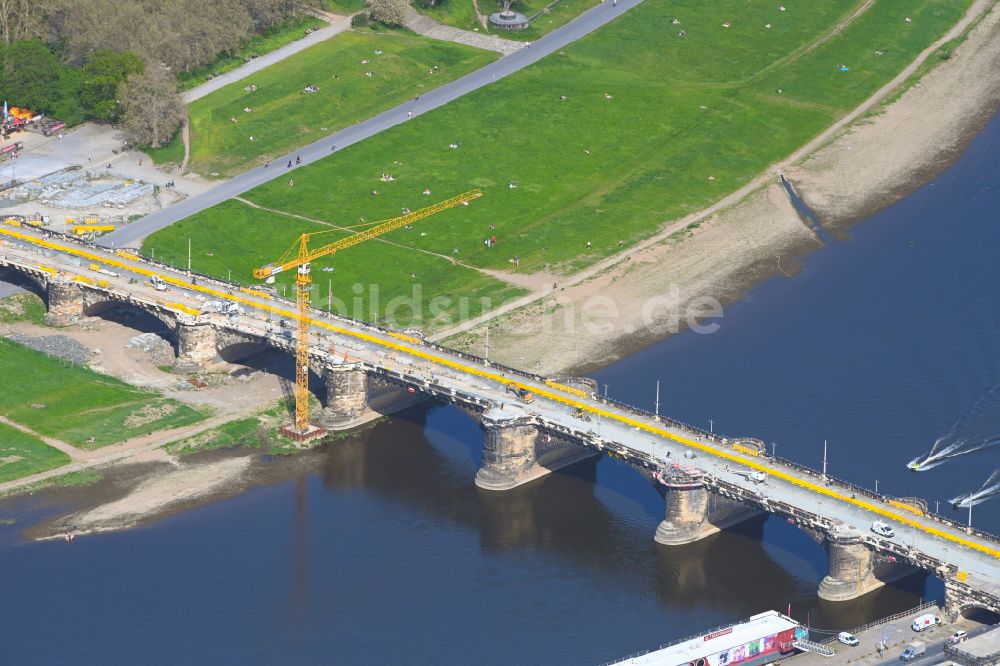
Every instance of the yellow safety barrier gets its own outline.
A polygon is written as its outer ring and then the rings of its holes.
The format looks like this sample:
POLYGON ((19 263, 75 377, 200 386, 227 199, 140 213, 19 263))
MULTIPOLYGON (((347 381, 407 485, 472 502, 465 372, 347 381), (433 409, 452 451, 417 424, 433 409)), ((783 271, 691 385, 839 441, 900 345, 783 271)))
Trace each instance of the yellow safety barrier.
POLYGON ((121 257, 125 258, 136 259, 140 257, 138 251, 132 248, 120 248, 115 250, 115 255, 121 257))
POLYGON ((194 315, 196 316, 200 314, 199 310, 192 308, 183 304, 171 302, 165 302, 164 305, 169 308, 179 310, 187 314, 194 315))
POLYGON ((394 332, 390 331, 387 331, 387 334, 395 338, 414 344, 422 344, 422 341, 416 337, 394 332))
POLYGON ((115 225, 88 225, 77 225, 72 228, 72 234, 81 235, 88 233, 94 232, 115 231, 115 225))
POLYGON ((39 219, 28 219, 30 220, 26 220, 26 224, 27 224, 34 227, 40 227, 43 225, 43 221, 39 219))
MULTIPOLYGON (((322 321, 310 320, 311 325, 365 341, 471 375, 528 390, 538 396, 588 412, 676 442, 715 457, 766 473, 771 477, 808 490, 816 494, 843 502, 911 527, 922 532, 1000 559, 1000 550, 985 544, 978 543, 931 525, 921 523, 905 515, 889 510, 869 499, 846 495, 836 490, 750 458, 674 433, 659 426, 627 415, 614 413, 602 407, 579 401, 561 394, 513 381, 484 367, 471 366, 459 361, 439 356, 420 348, 412 348, 365 332, 348 329, 322 321)), ((79 248, 66 246, 10 229, 0 228, 0 234, 16 238, 40 246, 118 267, 140 275, 152 276, 155 272, 138 265, 128 264, 79 248)), ((296 312, 256 302, 209 287, 198 285, 164 274, 159 274, 163 281, 190 290, 241 303, 251 308, 260 309, 294 320, 301 318, 296 312)), ((389 334, 397 338, 419 341, 409 336, 389 334)), ((76 276, 78 281, 91 282, 86 277, 76 276)))
POLYGON ((585 391, 559 383, 552 380, 546 380, 545 384, 551 387, 582 398, 588 398, 589 396, 585 391))
POLYGON ((736 443, 731 446, 735 450, 754 457, 759 457, 760 453, 758 449, 736 443))
POLYGON ((39 264, 37 267, 44 272, 54 275, 57 273, 56 269, 55 269, 51 267, 39 264))
POLYGON ((911 512, 919 516, 924 516, 925 514, 922 510, 909 504, 897 500, 889 499, 887 503, 897 508, 907 511, 911 512))
POLYGON ((15 218, 9 217, 4 219, 4 223, 11 226, 17 227, 21 227, 22 225, 21 221, 15 218))
POLYGON ((94 280, 88 277, 84 276, 75 276, 74 281, 87 284, 92 284, 90 285, 96 284, 94 280))

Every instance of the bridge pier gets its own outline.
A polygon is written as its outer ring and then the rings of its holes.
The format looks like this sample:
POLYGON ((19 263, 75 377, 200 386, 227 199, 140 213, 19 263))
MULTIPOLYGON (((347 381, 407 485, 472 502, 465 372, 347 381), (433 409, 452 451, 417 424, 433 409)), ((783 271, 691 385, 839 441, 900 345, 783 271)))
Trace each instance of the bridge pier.
POLYGON ((493 409, 483 415, 481 424, 484 430, 483 465, 475 477, 475 484, 479 487, 488 490, 509 490, 533 478, 530 473, 536 461, 535 447, 538 436, 538 429, 529 417, 506 413, 499 409, 493 409))
POLYGON ((827 534, 827 546, 829 561, 828 575, 820 582, 818 596, 826 601, 845 601, 854 599, 880 587, 883 583, 875 578, 872 562, 872 553, 855 530, 844 527, 836 527, 827 534))
POLYGON ((324 427, 342 426, 361 418, 369 408, 368 399, 368 375, 358 364, 328 364, 323 371, 327 394, 327 405, 322 412, 319 423, 324 427))
POLYGON ((665 499, 665 516, 658 526, 653 539, 658 543, 670 546, 690 544, 760 514, 760 511, 730 499, 713 494, 702 482, 695 479, 677 477, 667 481, 665 499))
POLYGON ((181 372, 193 372, 204 369, 213 362, 216 357, 216 328, 208 322, 186 317, 178 320, 177 329, 177 359, 174 367, 181 372))
POLYGON ((873 552, 864 542, 860 534, 853 528, 841 525, 833 528, 825 535, 829 559, 829 572, 819 585, 818 596, 827 601, 846 601, 855 599, 883 586, 919 572, 919 568, 873 552))
POLYGON ((82 317, 84 309, 83 292, 76 283, 67 280, 55 278, 48 282, 47 291, 48 310, 44 317, 45 323, 55 326, 65 326, 76 322, 82 317))

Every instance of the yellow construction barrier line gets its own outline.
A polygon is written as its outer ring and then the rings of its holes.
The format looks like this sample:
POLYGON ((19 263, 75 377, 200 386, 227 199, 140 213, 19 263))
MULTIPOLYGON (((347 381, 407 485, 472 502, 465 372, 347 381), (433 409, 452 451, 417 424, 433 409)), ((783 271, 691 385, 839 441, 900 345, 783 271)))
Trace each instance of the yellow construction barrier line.
POLYGON ((588 398, 589 396, 585 391, 575 388, 556 382, 553 380, 546 380, 545 384, 551 387, 576 396, 584 398, 588 398))
MULTIPOLYGON (((671 432, 665 429, 626 415, 616 414, 600 407, 593 406, 553 392, 519 383, 482 368, 469 366, 454 360, 439 357, 420 349, 414 349, 373 335, 310 319, 312 325, 363 340, 475 376, 505 384, 513 384, 556 402, 578 408, 587 412, 626 424, 715 456, 765 473, 818 494, 847 503, 937 537, 1000 559, 1000 550, 962 538, 935 527, 917 522, 908 517, 883 508, 869 500, 844 495, 836 491, 763 464, 671 432)), ((135 273, 152 276, 154 271, 111 259, 80 249, 65 246, 8 229, 0 228, 0 234, 12 236, 48 248, 117 266, 135 273)), ((241 303, 256 309, 261 309, 295 320, 301 319, 297 313, 259 303, 220 291, 161 274, 161 279, 181 287, 241 303)), ((396 333, 396 337, 408 337, 396 333)))
POLYGON ((163 302, 164 306, 168 308, 179 310, 187 314, 196 316, 200 314, 199 310, 192 308, 183 304, 172 302, 163 302))
POLYGON ((760 455, 759 451, 750 447, 745 446, 737 443, 732 445, 732 448, 735 450, 754 457, 759 457, 760 455))
POLYGON ((913 513, 922 517, 926 514, 923 511, 907 503, 892 499, 888 499, 887 503, 897 508, 913 513))

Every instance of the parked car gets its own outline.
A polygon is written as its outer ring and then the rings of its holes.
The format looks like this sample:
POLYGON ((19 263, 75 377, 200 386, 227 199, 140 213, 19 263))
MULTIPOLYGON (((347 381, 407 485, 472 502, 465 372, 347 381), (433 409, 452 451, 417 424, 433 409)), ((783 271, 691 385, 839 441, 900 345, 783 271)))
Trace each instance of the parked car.
POLYGON ((968 635, 965 630, 958 630, 951 635, 947 640, 947 644, 955 644, 960 643, 966 639, 968 635))
POLYGON ((837 637, 839 642, 846 645, 851 646, 855 646, 859 645, 859 641, 856 636, 848 632, 840 632, 837 637))
POLYGON ((880 521, 874 521, 871 526, 871 531, 880 536, 887 538, 893 538, 895 535, 894 529, 889 525, 880 521))
POLYGON ((923 614, 915 618, 911 625, 912 630, 916 632, 921 632, 941 623, 940 618, 932 614, 929 613, 923 614))

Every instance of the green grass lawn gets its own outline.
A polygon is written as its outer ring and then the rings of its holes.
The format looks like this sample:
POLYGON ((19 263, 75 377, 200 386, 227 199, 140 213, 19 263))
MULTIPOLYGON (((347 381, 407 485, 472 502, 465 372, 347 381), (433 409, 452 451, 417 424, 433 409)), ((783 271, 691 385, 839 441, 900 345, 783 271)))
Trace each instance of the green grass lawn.
MULTIPOLYGON (((336 258, 334 277, 363 276, 386 290, 400 290, 419 249, 447 256, 457 245, 461 261, 479 268, 510 270, 509 258, 520 256, 520 271, 573 272, 652 234, 665 222, 706 207, 752 179, 772 163, 788 155, 878 89, 961 16, 970 0, 880 0, 855 22, 814 50, 809 49, 861 3, 844 0, 789 7, 784 13, 770 0, 726 0, 706 5, 696 0, 645 2, 602 29, 510 77, 296 172, 293 189, 281 178, 250 191, 244 198, 270 208, 348 225, 362 215, 377 220, 477 186, 486 194, 469 207, 420 222, 414 231, 395 231, 386 238, 414 249, 407 255, 378 242, 359 246, 336 258), (486 248, 483 239, 496 234, 498 245, 486 248), (380 183, 381 173, 392 173, 396 181, 380 183), (420 195, 424 186, 433 190, 431 198, 420 195)), ((211 243, 216 255, 201 268, 219 275, 262 258, 279 256, 300 229, 321 228, 274 218, 269 214, 228 203, 197 215, 152 236, 144 246, 181 264, 189 235, 211 243)), ((456 267, 436 261, 415 270, 426 294, 477 292, 456 282, 456 267)))
MULTIPOLYGON (((334 296, 333 310, 354 318, 392 322, 401 328, 412 327, 427 329, 444 326, 459 316, 476 316, 526 292, 471 268, 454 264, 449 257, 464 261, 464 253, 472 253, 477 248, 464 243, 456 256, 451 245, 440 257, 419 250, 438 246, 437 237, 454 224, 459 224, 481 200, 467 207, 461 206, 425 219, 411 230, 400 229, 385 237, 393 243, 412 244, 415 249, 376 240, 354 247, 340 256, 321 258, 313 263, 313 305, 326 310, 330 288, 334 296), (429 278, 434 286, 428 290, 429 278), (411 308, 409 299, 418 306, 411 308)), ((194 271, 227 277, 230 269, 232 280, 253 285, 252 269, 276 260, 286 247, 276 248, 276 241, 288 246, 301 233, 329 229, 312 223, 253 208, 237 201, 228 201, 207 211, 196 224, 188 219, 172 226, 185 237, 183 254, 173 236, 157 234, 145 242, 144 251, 150 255, 155 248, 157 259, 171 263, 186 263, 187 237, 192 239, 194 271), (219 228, 239 229, 236 233, 218 234, 219 228)), ((332 231, 315 238, 314 247, 345 237, 347 232, 332 231)), ((288 297, 292 298, 293 271, 279 275, 278 288, 286 287, 288 297)), ((334 212, 325 218, 344 226, 359 223, 334 212)), ((428 198, 417 192, 411 203, 413 209, 431 203, 428 198)), ((387 187, 395 183, 379 183, 387 187)))
POLYGON ((19 380, 6 382, 0 397, 0 414, 43 435, 54 437, 82 449, 94 449, 158 430, 186 425, 203 420, 207 416, 176 401, 164 398, 154 392, 131 386, 111 377, 96 373, 86 368, 69 365, 62 361, 0 338, 0 376, 19 380), (86 442, 93 435, 94 443, 86 442), (45 405, 36 409, 32 404, 45 405))
POLYGON ((49 446, 37 438, 22 432, 5 424, 0 423, 0 483, 48 470, 69 463, 70 459, 67 454, 49 446))
MULTIPOLYGON (((562 0, 544 12, 552 0, 518 0, 512 8, 528 17, 535 17, 528 29, 515 32, 508 32, 489 27, 485 30, 479 22, 472 0, 439 0, 438 4, 432 7, 426 7, 421 0, 414 0, 413 5, 417 11, 426 14, 443 24, 467 30, 477 30, 505 38, 523 41, 530 41, 538 38, 571 20, 593 6, 599 4, 599 0, 562 0)), ((480 0, 478 4, 481 12, 487 17, 500 9, 500 4, 495 0, 480 0)))
POLYGON ((300 15, 291 17, 261 34, 246 39, 233 54, 221 54, 212 64, 187 72, 180 72, 177 76, 180 90, 185 91, 204 83, 212 76, 230 71, 244 64, 247 58, 255 54, 260 56, 282 47, 303 37, 306 29, 317 29, 325 26, 326 22, 312 16, 300 15))
POLYGON ((29 292, 21 292, 0 300, 0 323, 13 323, 21 321, 26 321, 37 324, 42 324, 46 309, 44 302, 36 294, 29 292))
MULTIPOLYGON (((396 32, 347 32, 316 45, 247 78, 194 101, 189 107, 192 142, 190 168, 202 174, 232 175, 361 120, 484 65, 496 58, 496 53, 396 32), (305 86, 318 85, 319 93, 303 93, 305 86), (253 93, 243 89, 251 83, 259 87, 253 93), (436 74, 428 73, 433 66, 440 68, 436 74)), ((157 161, 179 161, 184 155, 179 136, 170 147, 151 153, 157 161)))
POLYGON ((351 15, 365 8, 368 3, 363 0, 323 0, 322 4, 322 8, 332 13, 344 15, 351 15))

